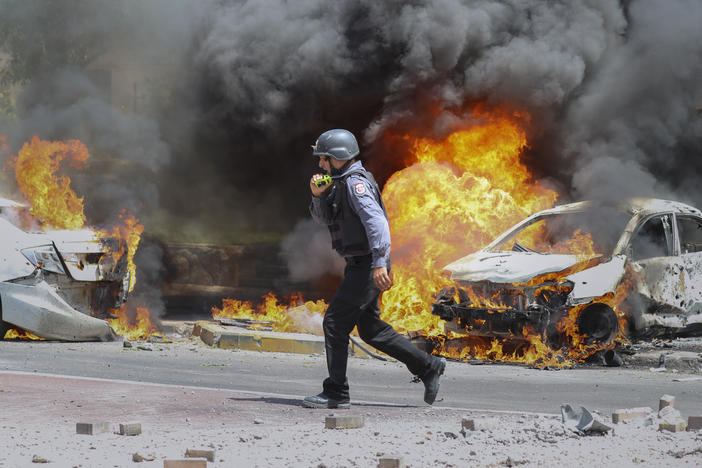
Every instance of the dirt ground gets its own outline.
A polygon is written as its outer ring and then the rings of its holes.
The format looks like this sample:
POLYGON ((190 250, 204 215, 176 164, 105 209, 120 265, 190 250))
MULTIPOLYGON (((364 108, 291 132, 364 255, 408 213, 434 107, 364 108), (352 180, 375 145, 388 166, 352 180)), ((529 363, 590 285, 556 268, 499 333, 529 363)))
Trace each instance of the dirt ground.
MULTIPOLYGON (((0 467, 30 467, 43 460, 56 467, 162 467, 164 459, 182 459, 187 449, 216 450, 215 461, 206 465, 221 467, 375 467, 381 457, 397 457, 410 467, 520 466, 702 466, 702 431, 673 433, 658 431, 658 417, 618 424, 606 435, 581 436, 565 428, 559 416, 528 413, 475 412, 452 408, 419 406, 399 406, 370 402, 356 402, 350 410, 313 410, 302 408, 298 396, 236 392, 223 390, 41 375, 30 373, 0 372, 0 400, 3 410, 0 416, 0 467), (135 437, 108 433, 90 436, 76 434, 76 422, 103 422, 113 423, 141 422, 143 432, 135 437), (365 426, 355 429, 325 429, 325 418, 331 414, 363 416, 365 426), (471 431, 462 429, 462 418, 492 418, 493 426, 486 430, 471 431), (134 453, 153 461, 133 462, 134 453)), ((603 421, 612 423, 604 414, 603 421)))

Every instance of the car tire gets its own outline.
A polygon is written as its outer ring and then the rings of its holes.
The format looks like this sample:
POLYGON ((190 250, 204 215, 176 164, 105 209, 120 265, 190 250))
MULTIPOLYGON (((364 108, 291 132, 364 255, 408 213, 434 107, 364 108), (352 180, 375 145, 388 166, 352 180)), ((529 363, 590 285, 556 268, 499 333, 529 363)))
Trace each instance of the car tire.
POLYGON ((576 324, 586 344, 592 344, 605 345, 611 343, 616 337, 619 330, 619 326, 616 314, 607 304, 595 303, 585 308, 576 319, 576 324))

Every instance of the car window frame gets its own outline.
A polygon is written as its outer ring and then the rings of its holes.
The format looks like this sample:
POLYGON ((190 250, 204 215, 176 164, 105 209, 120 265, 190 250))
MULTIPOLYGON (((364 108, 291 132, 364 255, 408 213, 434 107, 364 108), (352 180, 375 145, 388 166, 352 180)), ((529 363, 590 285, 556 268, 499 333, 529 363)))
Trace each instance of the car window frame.
POLYGON ((634 262, 644 261, 653 258, 666 258, 675 257, 680 255, 680 249, 677 228, 677 221, 675 215, 676 213, 672 211, 662 212, 652 213, 639 219, 628 240, 626 249, 627 255, 634 262), (654 218, 668 216, 669 218, 669 226, 672 239, 671 254, 666 255, 642 258, 632 258, 632 243, 636 238, 644 225, 654 218))
MULTIPOLYGON (((699 216, 693 213, 674 213, 674 220, 676 235, 678 246, 679 255, 692 254, 690 253, 683 253, 682 248, 682 239, 680 238, 680 234, 678 228, 678 217, 683 218, 690 218, 695 219, 698 223, 702 224, 702 216, 699 216)), ((694 253, 699 253, 697 252, 691 252, 694 253)))

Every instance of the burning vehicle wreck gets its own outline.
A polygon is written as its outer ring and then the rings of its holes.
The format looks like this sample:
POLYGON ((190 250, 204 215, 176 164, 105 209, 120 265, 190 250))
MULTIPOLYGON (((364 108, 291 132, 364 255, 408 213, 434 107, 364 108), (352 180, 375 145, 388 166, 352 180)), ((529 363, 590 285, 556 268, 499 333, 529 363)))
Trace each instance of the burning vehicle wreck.
POLYGON ((8 329, 15 327, 45 339, 72 341, 109 340, 117 337, 105 318, 111 309, 119 307, 127 298, 130 274, 127 265, 126 248, 123 241, 89 229, 34 232, 36 222, 22 205, 6 199, 0 199, 0 231, 3 241, 0 247, 0 339, 4 338, 8 329))
POLYGON ((702 334, 702 211, 681 203, 655 199, 629 199, 616 206, 598 206, 591 202, 574 203, 539 212, 518 223, 483 249, 453 262, 445 267, 455 285, 438 292, 431 312, 447 322, 444 328, 459 335, 519 340, 534 333, 552 349, 583 344, 594 350, 612 346, 617 337, 640 337, 702 334))

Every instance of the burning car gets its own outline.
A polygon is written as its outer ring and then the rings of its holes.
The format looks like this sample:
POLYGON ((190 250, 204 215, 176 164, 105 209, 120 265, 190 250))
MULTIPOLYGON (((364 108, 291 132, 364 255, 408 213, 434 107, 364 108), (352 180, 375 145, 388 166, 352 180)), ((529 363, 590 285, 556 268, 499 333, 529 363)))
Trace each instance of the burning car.
POLYGON ((129 275, 124 242, 89 229, 34 232, 31 226, 37 223, 23 205, 6 199, 0 199, 0 235, 4 241, 0 245, 0 340, 10 327, 17 327, 45 339, 76 341, 113 339, 116 335, 106 320, 100 318, 108 315, 110 309, 118 307, 126 300, 129 287, 129 275))
POLYGON ((578 341, 603 347, 613 342, 620 333, 625 336, 700 334, 702 330, 702 211, 682 203, 655 199, 631 199, 614 206, 604 206, 589 202, 574 203, 539 212, 518 223, 483 249, 460 259, 444 267, 456 285, 440 290, 432 307, 432 313, 447 321, 445 329, 465 335, 496 338, 517 339, 531 333, 540 334, 543 342, 556 349, 578 341))

